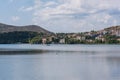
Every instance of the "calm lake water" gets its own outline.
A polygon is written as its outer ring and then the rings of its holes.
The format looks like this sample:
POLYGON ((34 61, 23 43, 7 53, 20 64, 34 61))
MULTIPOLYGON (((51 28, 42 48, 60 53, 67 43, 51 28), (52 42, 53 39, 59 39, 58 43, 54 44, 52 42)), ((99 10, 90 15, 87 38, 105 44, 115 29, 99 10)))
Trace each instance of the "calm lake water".
POLYGON ((32 53, 31 55, 26 55, 21 53, 23 55, 20 55, 20 52, 18 55, 0 55, 0 80, 120 80, 120 45, 32 45, 24 44, 20 45, 15 44, 17 45, 0 45, 0 49, 2 50, 6 49, 19 50, 28 50, 32 49, 39 50, 49 50, 49 51, 36 54, 32 53))

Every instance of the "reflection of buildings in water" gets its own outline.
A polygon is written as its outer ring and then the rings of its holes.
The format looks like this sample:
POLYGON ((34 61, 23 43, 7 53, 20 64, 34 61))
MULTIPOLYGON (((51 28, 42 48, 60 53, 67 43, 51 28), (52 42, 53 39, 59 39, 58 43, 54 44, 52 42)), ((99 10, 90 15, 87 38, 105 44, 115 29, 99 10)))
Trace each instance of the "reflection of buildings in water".
MULTIPOLYGON (((110 70, 110 75, 112 78, 117 78, 117 80, 120 80, 120 57, 108 57, 106 59, 110 70)), ((116 80, 116 79, 115 80, 116 80)))

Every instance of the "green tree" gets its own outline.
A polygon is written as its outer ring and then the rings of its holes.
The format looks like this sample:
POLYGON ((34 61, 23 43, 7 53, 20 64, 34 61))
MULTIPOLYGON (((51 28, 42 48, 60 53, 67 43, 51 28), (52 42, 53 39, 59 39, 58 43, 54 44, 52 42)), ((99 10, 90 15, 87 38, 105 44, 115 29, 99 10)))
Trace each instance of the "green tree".
POLYGON ((29 43, 34 44, 41 44, 42 43, 42 39, 41 36, 37 36, 33 38, 32 38, 29 43))

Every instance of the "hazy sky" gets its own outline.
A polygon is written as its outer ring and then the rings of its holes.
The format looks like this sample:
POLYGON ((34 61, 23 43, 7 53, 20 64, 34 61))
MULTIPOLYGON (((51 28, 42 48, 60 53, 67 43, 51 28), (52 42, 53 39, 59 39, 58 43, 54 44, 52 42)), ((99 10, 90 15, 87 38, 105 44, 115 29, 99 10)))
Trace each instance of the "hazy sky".
POLYGON ((3 23, 18 25, 22 25, 35 24, 39 25, 44 28, 51 31, 56 32, 77 32, 95 30, 101 29, 114 25, 120 25, 120 0, 0 0, 0 22, 3 23))

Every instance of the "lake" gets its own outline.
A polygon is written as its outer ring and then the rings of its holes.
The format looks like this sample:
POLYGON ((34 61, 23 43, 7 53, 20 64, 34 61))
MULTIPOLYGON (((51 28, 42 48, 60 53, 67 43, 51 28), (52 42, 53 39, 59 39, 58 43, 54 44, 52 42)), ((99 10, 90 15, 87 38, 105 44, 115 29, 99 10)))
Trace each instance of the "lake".
POLYGON ((21 44, 1 44, 0 47, 1 52, 2 50, 2 55, 0 55, 0 80, 120 80, 120 45, 39 45, 21 44), (9 51, 13 53, 15 55, 9 55, 9 51), (34 52, 36 50, 43 50, 42 52, 36 51, 38 52, 34 52), (34 50, 33 52, 30 52, 31 49, 34 50), (24 51, 24 55, 21 51, 20 53, 21 50, 24 51), (6 55, 3 55, 4 51, 6 55), (7 55, 6 53, 7 50, 7 55))

